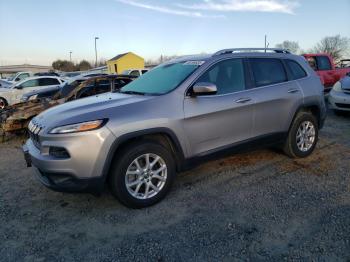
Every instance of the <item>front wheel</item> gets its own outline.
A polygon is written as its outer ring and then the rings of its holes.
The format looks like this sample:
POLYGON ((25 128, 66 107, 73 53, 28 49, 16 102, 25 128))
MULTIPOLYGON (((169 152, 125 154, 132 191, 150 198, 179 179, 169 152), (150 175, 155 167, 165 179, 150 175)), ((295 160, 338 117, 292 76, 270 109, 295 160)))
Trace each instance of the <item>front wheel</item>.
POLYGON ((293 158, 303 158, 309 156, 314 150, 316 146, 318 139, 318 126, 317 121, 315 117, 312 113, 308 112, 300 112, 295 118, 291 127, 286 141, 284 147, 284 152, 289 156, 293 158))
POLYGON ((171 152, 165 147, 153 141, 148 142, 144 141, 139 143, 130 145, 120 152, 120 156, 116 158, 109 179, 109 185, 114 196, 125 205, 132 208, 141 208, 153 205, 163 199, 170 189, 170 188, 175 176, 175 164, 171 152))

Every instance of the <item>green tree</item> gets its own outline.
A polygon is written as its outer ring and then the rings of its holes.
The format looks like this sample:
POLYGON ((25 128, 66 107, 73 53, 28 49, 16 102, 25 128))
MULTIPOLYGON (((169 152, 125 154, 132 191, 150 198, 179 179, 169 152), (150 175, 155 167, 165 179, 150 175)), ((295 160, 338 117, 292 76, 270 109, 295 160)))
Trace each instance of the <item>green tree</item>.
POLYGON ((76 69, 75 65, 71 62, 66 60, 59 60, 61 59, 54 61, 52 64, 53 69, 66 72, 71 72, 76 70, 76 69))
POLYGON ((82 60, 77 66, 77 70, 82 71, 84 71, 88 70, 92 68, 91 64, 87 61, 86 60, 82 60))

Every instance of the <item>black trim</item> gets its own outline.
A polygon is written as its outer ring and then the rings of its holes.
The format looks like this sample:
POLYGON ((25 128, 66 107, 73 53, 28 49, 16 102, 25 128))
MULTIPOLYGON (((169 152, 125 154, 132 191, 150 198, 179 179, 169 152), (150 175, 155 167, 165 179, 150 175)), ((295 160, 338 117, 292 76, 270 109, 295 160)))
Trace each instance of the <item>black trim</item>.
POLYGON ((183 150, 179 141, 176 135, 171 129, 167 128, 152 128, 150 129, 142 130, 126 134, 121 136, 115 140, 110 149, 108 153, 107 158, 104 165, 102 173, 102 177, 104 181, 106 180, 114 157, 116 152, 120 147, 120 145, 129 140, 133 139, 147 135, 164 134, 169 136, 172 142, 175 146, 174 151, 175 149, 176 156, 177 168, 180 172, 183 168, 182 166, 185 158, 183 150))
POLYGON ((196 156, 185 160, 184 168, 183 171, 190 169, 204 162, 212 160, 216 160, 233 154, 247 152, 252 151, 252 150, 269 146, 283 144, 288 135, 288 132, 280 132, 264 135, 249 139, 219 148, 208 151, 200 154, 196 156))

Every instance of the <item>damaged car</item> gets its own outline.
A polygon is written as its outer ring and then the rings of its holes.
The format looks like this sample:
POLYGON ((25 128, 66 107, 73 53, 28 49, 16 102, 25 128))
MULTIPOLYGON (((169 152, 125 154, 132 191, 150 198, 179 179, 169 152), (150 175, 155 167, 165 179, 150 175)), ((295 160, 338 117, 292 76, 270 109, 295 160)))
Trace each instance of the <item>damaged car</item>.
POLYGON ((71 101, 90 96, 97 95, 108 92, 115 92, 120 90, 124 86, 131 82, 135 77, 131 76, 115 75, 94 77, 82 82, 79 78, 72 82, 65 83, 59 91, 54 95, 52 99, 46 98, 39 98, 16 104, 8 107, 4 110, 0 112, 0 118, 1 128, 3 133, 16 133, 24 130, 27 128, 28 124, 32 118, 49 108, 71 101))

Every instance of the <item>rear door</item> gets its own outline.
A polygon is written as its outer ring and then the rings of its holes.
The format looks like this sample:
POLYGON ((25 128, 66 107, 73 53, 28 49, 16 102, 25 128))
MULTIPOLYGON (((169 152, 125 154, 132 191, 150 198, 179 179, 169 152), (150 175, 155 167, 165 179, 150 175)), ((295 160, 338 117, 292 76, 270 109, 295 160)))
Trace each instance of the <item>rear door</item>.
POLYGON ((253 120, 253 109, 254 101, 251 95, 252 90, 247 90, 246 79, 245 64, 244 59, 229 59, 218 62, 211 67, 195 81, 196 83, 205 82, 214 83, 217 87, 219 93, 212 95, 205 95, 193 97, 187 95, 184 100, 184 111, 185 115, 184 128, 188 137, 188 142, 190 146, 192 155, 199 155, 209 153, 210 151, 227 147, 250 138, 252 134, 253 120))
POLYGON ((55 78, 40 78, 39 81, 39 87, 40 89, 53 86, 59 86, 61 84, 59 80, 55 78))
POLYGON ((297 81, 290 79, 289 74, 284 62, 280 59, 274 58, 251 58, 249 61, 254 84, 254 93, 253 97, 255 102, 254 115, 254 122, 253 137, 263 137, 269 135, 281 134, 288 131, 290 119, 303 99, 302 93, 297 81))

